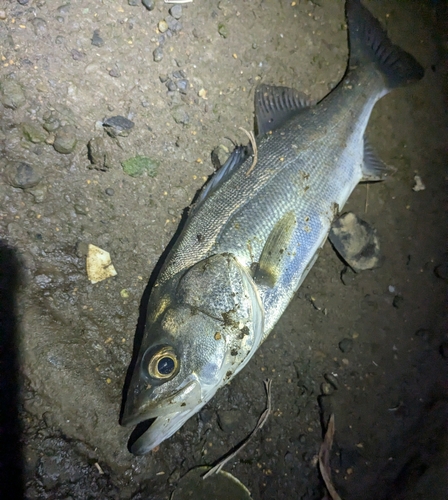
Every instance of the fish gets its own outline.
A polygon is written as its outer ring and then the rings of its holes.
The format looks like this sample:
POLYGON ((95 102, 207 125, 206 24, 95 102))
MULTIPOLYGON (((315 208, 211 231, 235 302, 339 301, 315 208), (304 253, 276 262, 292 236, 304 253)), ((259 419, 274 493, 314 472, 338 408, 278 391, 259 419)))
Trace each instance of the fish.
POLYGON ((348 28, 349 52, 347 69, 340 83, 317 104, 312 104, 299 92, 291 88, 263 84, 255 90, 255 115, 257 136, 251 135, 251 148, 237 147, 225 163, 206 184, 189 211, 185 224, 165 260, 150 292, 144 331, 124 401, 120 424, 141 426, 145 428, 129 446, 130 452, 139 455, 147 453, 172 435, 243 369, 272 330, 315 262, 331 228, 358 182, 383 180, 389 173, 389 168, 377 158, 364 134, 375 103, 393 89, 420 80, 424 75, 424 70, 414 57, 392 43, 376 18, 357 0, 347 0, 345 9, 348 28))

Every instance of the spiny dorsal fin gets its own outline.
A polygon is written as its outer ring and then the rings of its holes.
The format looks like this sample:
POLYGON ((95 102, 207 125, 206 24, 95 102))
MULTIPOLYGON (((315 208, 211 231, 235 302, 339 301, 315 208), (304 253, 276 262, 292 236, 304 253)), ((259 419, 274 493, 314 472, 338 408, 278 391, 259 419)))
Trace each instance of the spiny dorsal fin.
POLYGON ((261 136, 281 126, 287 121, 299 112, 311 106, 312 103, 306 95, 294 89, 288 87, 267 85, 263 84, 258 87, 255 92, 255 115, 256 119, 257 133, 261 136))
POLYGON ((228 179, 232 172, 240 166, 246 159, 249 155, 251 150, 246 146, 236 146, 232 153, 229 156, 224 164, 216 171, 205 185, 200 193, 194 206, 194 209, 198 208, 206 198, 218 188, 224 181, 228 179))

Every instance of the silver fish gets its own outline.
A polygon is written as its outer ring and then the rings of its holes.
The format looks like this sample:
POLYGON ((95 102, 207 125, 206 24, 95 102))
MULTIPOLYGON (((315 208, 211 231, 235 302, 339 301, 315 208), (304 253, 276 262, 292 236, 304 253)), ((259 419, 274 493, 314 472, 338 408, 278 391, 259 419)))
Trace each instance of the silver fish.
POLYGON ((347 71, 338 86, 317 105, 311 106, 303 100, 298 92, 284 87, 260 86, 255 94, 255 112, 258 129, 254 154, 247 157, 241 148, 237 148, 225 164, 206 185, 190 212, 182 231, 166 260, 151 292, 144 334, 127 395, 121 424, 135 425, 148 419, 155 419, 152 425, 129 447, 134 454, 144 454, 172 435, 244 367, 273 328, 314 263, 334 220, 357 184, 363 180, 381 180, 387 173, 387 167, 374 156, 363 135, 373 107, 378 100, 394 88, 421 79, 425 71, 412 56, 392 44, 378 22, 358 0, 347 0, 346 5, 350 52, 347 71))

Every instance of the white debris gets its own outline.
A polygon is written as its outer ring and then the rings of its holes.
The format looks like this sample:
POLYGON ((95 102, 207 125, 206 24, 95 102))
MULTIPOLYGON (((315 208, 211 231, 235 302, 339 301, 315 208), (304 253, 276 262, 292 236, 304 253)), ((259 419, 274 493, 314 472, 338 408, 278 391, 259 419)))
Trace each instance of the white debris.
POLYGON ((91 282, 93 284, 97 283, 103 280, 117 275, 117 272, 112 264, 109 252, 106 251, 94 245, 90 244, 88 246, 88 252, 86 261, 86 265, 88 278, 91 282))
POLYGON ((420 191, 425 190, 426 187, 425 186, 421 179, 421 177, 417 175, 415 175, 414 178, 415 184, 413 188, 411 189, 416 192, 420 191))

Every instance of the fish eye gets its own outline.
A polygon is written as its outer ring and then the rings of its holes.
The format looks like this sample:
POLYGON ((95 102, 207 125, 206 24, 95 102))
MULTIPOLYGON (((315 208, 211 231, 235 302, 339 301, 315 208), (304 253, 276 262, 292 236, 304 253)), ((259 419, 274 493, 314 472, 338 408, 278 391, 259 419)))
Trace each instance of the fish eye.
POLYGON ((152 350, 148 353, 147 362, 145 363, 149 375, 153 378, 160 380, 166 380, 171 378, 176 375, 179 369, 179 359, 171 346, 163 346, 157 348, 157 350, 152 350))

